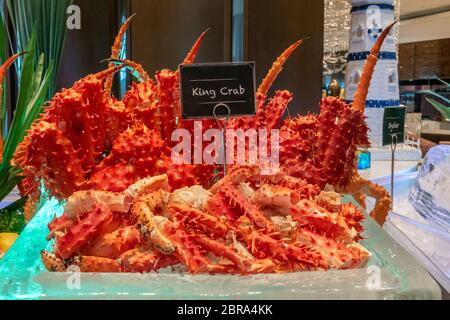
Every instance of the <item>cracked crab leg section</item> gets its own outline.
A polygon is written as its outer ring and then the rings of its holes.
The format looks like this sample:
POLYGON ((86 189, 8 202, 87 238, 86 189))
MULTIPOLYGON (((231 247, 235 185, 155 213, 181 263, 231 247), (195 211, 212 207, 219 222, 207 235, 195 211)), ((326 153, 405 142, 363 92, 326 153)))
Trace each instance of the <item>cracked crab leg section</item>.
POLYGON ((228 231, 228 228, 225 223, 221 221, 218 217, 204 212, 199 210, 185 205, 173 203, 169 205, 169 210, 174 217, 181 223, 204 233, 213 238, 220 238, 225 237, 228 231))
POLYGON ((188 268, 189 272, 196 274, 207 273, 211 274, 230 273, 235 273, 236 271, 234 265, 226 266, 228 265, 217 264, 213 263, 203 255, 199 247, 190 239, 190 235, 187 233, 176 224, 168 220, 165 220, 160 223, 160 228, 164 233, 172 242, 176 248, 174 254, 179 260, 183 264, 188 268))
POLYGON ((67 203, 65 211, 65 215, 71 219, 75 219, 81 214, 93 210, 97 205, 101 204, 106 206, 112 211, 120 213, 126 213, 130 210, 130 205, 127 205, 125 201, 125 195, 123 194, 110 192, 89 190, 87 191, 79 191, 70 196, 67 203))
POLYGON ((248 259, 240 255, 233 249, 223 243, 219 242, 220 241, 213 240, 208 237, 204 235, 198 234, 194 234, 189 237, 193 242, 201 247, 206 250, 214 254, 218 257, 222 257, 227 259, 235 264, 241 271, 246 272, 250 267, 253 262, 248 259))
POLYGON ((256 225, 267 233, 271 233, 274 232, 275 228, 272 222, 266 218, 264 214, 257 205, 253 204, 236 186, 230 182, 228 182, 221 187, 219 194, 214 197, 210 200, 208 205, 210 210, 217 215, 221 215, 225 209, 218 203, 214 203, 215 199, 220 199, 221 196, 224 202, 233 208, 233 216, 227 218, 236 219, 240 217, 238 216, 246 215, 252 219, 256 225))
POLYGON ((80 253, 84 256, 92 256, 106 258, 116 259, 122 254, 134 248, 140 244, 140 232, 133 226, 129 226, 127 227, 118 229, 111 233, 101 234, 93 239, 84 247, 80 249, 80 253))
POLYGON ((161 196, 161 192, 155 192, 140 198, 136 201, 132 208, 132 213, 137 222, 137 227, 140 232, 143 241, 147 241, 151 245, 152 245, 165 254, 173 254, 176 249, 172 243, 159 229, 157 224, 154 219, 155 210, 160 209, 163 203, 161 196))
POLYGON ((321 256, 325 258, 330 268, 337 269, 345 269, 361 267, 366 264, 370 256, 369 252, 361 246, 354 243, 350 245, 346 245, 304 229, 299 229, 297 233, 297 238, 298 242, 311 248, 317 251, 321 256))
POLYGON ((159 252, 153 251, 142 251, 138 249, 134 249, 124 253, 124 254, 119 257, 120 264, 123 272, 132 272, 145 273, 157 271, 164 268, 172 266, 179 263, 179 260, 173 255, 165 255, 159 252))
POLYGON ((326 269, 328 264, 322 259, 321 255, 304 247, 295 246, 273 238, 267 235, 262 234, 254 229, 253 223, 246 217, 241 217, 237 223, 239 234, 250 249, 250 252, 256 257, 262 259, 269 257, 276 260, 283 265, 289 264, 291 260, 299 263, 300 268, 304 270, 309 270, 326 269))
POLYGON ((41 258, 44 265, 48 271, 53 272, 65 272, 67 268, 62 259, 61 259, 54 254, 47 251, 41 251, 41 258))
POLYGON ((85 256, 79 256, 71 259, 70 264, 76 266, 80 267, 80 272, 85 273, 117 273, 121 272, 121 268, 120 264, 116 261, 112 259, 99 257, 85 256))
POLYGON ((68 228, 67 232, 63 235, 55 240, 55 250, 63 259, 67 259, 73 256, 81 247, 94 238, 98 231, 104 226, 112 221, 113 217, 112 212, 107 207, 97 204, 94 210, 87 213, 80 217, 81 219, 68 228))
POLYGON ((131 201, 139 197, 149 193, 161 190, 165 191, 169 191, 169 182, 167 174, 157 176, 145 178, 138 181, 134 184, 127 188, 124 192, 126 201, 131 201))

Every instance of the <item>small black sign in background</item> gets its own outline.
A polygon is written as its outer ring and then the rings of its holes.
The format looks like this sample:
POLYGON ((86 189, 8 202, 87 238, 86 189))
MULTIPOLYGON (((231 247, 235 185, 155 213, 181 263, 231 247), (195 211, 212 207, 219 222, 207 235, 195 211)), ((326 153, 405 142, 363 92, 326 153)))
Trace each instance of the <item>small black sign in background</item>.
MULTIPOLYGON (((229 63, 201 64, 181 65, 180 68, 181 75, 180 84, 183 119, 198 118, 214 118, 214 108, 219 104, 224 104, 228 106, 231 112, 230 116, 255 115, 256 111, 255 94, 255 64, 252 62, 244 63, 229 63)), ((228 116, 228 110, 223 106, 217 108, 216 112, 217 116, 228 116)))
POLYGON ((393 141, 393 135, 396 134, 398 139, 396 143, 404 143, 405 139, 405 129, 406 107, 387 107, 384 112, 383 127, 383 146, 391 145, 393 141))

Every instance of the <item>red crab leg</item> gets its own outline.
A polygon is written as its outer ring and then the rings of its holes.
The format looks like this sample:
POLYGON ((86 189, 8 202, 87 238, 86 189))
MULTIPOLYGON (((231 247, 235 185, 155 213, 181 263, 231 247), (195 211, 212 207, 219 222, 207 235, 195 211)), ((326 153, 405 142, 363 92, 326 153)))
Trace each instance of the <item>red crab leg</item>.
POLYGON ((279 128, 282 118, 287 108, 288 104, 292 101, 293 95, 288 91, 278 91, 275 93, 275 97, 272 98, 267 105, 263 113, 260 114, 260 122, 263 128, 270 130, 279 128))
POLYGON ((370 85, 375 68, 381 48, 386 38, 390 31, 396 23, 396 20, 384 30, 377 40, 373 48, 372 47, 371 53, 368 57, 367 61, 364 67, 363 71, 358 87, 357 91, 355 95, 353 104, 353 108, 361 112, 364 112, 367 96, 369 91, 370 85))
POLYGON ((62 259, 58 258, 55 254, 50 253, 46 251, 41 251, 41 257, 44 264, 48 271, 53 272, 66 272, 69 266, 76 266, 80 268, 80 272, 85 273, 117 273, 121 271, 120 264, 115 261, 111 259, 98 257, 86 256, 79 256, 72 259, 68 263, 64 263, 62 259))
MULTIPOLYGON (((147 72, 143 69, 142 65, 133 61, 127 59, 121 60, 123 59, 109 59, 109 61, 113 61, 114 62, 116 61, 121 63, 128 67, 129 67, 135 70, 141 77, 144 83, 145 82, 152 80, 151 79, 147 72)), ((109 65, 115 66, 115 64, 113 63, 109 65)))
POLYGON ((193 244, 189 239, 189 237, 183 230, 175 228, 174 224, 170 223, 165 223, 163 228, 167 236, 175 246, 176 250, 173 254, 193 273, 199 273, 200 269, 201 271, 207 263, 206 259, 203 257, 198 247, 193 244))
POLYGON ((307 228, 320 234, 326 235, 326 237, 339 241, 351 242, 353 238, 349 228, 346 223, 344 218, 340 215, 336 214, 332 214, 325 209, 318 206, 313 202, 302 200, 296 206, 292 208, 291 213, 292 217, 298 222, 300 223, 302 228, 307 228))
POLYGON ((138 230, 133 226, 129 226, 131 227, 122 228, 115 231, 111 233, 100 235, 92 240, 82 248, 80 249, 80 253, 85 256, 92 256, 115 259, 119 257, 122 254, 136 247, 140 242, 140 235, 138 230))
POLYGON ((74 220, 66 214, 65 214, 58 218, 55 217, 48 225, 48 229, 50 230, 50 234, 47 239, 51 239, 54 238, 56 233, 59 232, 65 233, 66 231, 76 223, 76 220, 74 220))
POLYGON ((191 49, 187 56, 185 58, 182 64, 184 65, 193 64, 197 56, 201 46, 204 40, 206 35, 210 30, 212 28, 209 28, 203 32, 198 38, 191 49))
POLYGON ((110 210, 104 206, 97 206, 97 208, 83 216, 80 221, 71 226, 64 235, 56 240, 56 250, 63 259, 68 259, 84 245, 90 240, 94 238, 99 229, 113 220, 113 216, 110 210))
MULTIPOLYGON (((17 58, 26 53, 27 52, 21 52, 23 53, 19 53, 12 56, 7 60, 5 62, 0 68, 0 114, 3 112, 2 109, 3 87, 3 81, 6 73, 9 68, 14 62, 17 58)), ((2 162, 3 158, 3 145, 2 130, 1 132, 2 127, 0 124, 0 163, 2 162)))
POLYGON ((133 206, 132 211, 133 215, 136 217, 138 224, 138 228, 141 234, 141 238, 146 242, 154 246, 164 254, 171 254, 175 251, 175 247, 172 243, 165 235, 161 233, 153 218, 153 214, 152 209, 144 201, 139 201, 133 206))
POLYGON ((221 189, 221 193, 223 193, 228 200, 230 205, 240 210, 251 218, 259 228, 265 229, 265 232, 270 233, 274 232, 275 228, 272 222, 264 216, 259 207, 255 205, 241 193, 236 187, 236 186, 230 183, 226 183, 221 189))
POLYGON ((54 254, 46 251, 41 251, 41 258, 44 265, 48 271, 53 272, 65 272, 67 268, 63 261, 54 254))
POLYGON ((121 272, 121 268, 120 264, 116 261, 108 258, 95 257, 89 256, 80 256, 73 259, 73 265, 80 267, 80 272, 85 273, 117 273, 121 272))
POLYGON ((198 246, 192 242, 189 235, 175 224, 169 221, 163 224, 162 229, 165 234, 172 242, 176 248, 174 255, 179 259, 181 263, 185 265, 191 273, 196 274, 206 273, 215 274, 236 273, 236 269, 234 265, 229 266, 212 263, 210 260, 203 256, 198 246))
POLYGON ((229 260, 235 264, 240 270, 245 272, 251 266, 251 261, 244 257, 240 255, 235 251, 233 249, 218 241, 210 239, 206 236, 198 234, 193 234, 189 237, 194 243, 218 257, 223 257, 229 260))
POLYGON ((325 237, 314 233, 305 229, 299 229, 297 233, 297 238, 300 243, 308 246, 317 251, 327 262, 330 268, 339 269, 347 269, 360 267, 366 263, 370 254, 361 248, 354 246, 347 246, 325 237))
POLYGON ((275 80, 283 69, 283 66, 294 51, 302 44, 303 40, 299 40, 293 44, 281 54, 275 62, 274 62, 272 67, 260 86, 257 93, 261 95, 266 96, 270 88, 275 80))
POLYGON ((123 64, 120 65, 115 65, 112 67, 105 70, 99 72, 93 75, 93 77, 99 80, 103 79, 111 75, 116 73, 125 67, 127 66, 123 64))
POLYGON ((306 269, 311 270, 319 268, 326 269, 327 265, 320 255, 315 252, 303 247, 296 246, 274 239, 267 235, 262 234, 253 229, 253 224, 245 217, 241 217, 238 222, 238 226, 239 234, 243 239, 249 248, 251 253, 255 255, 258 258, 263 259, 269 257, 273 258, 284 264, 288 263, 293 260, 301 264, 306 269))
MULTIPOLYGON (((114 46, 112 48, 112 52, 111 59, 117 59, 119 58, 125 33, 129 26, 133 17, 136 15, 134 14, 126 20, 120 29, 118 34, 115 40, 114 46)), ((106 79, 104 87, 106 92, 110 93, 112 88, 114 75, 109 75, 106 79)), ((109 63, 109 68, 111 68, 115 65, 113 63, 109 63)))
POLYGON ((121 255, 119 259, 121 263, 122 272, 131 272, 146 273, 156 271, 172 266, 179 263, 179 260, 173 255, 164 255, 157 251, 153 251, 141 252, 138 248, 124 253, 121 255))
POLYGON ((228 227, 220 219, 215 216, 209 214, 197 209, 178 204, 171 204, 169 207, 170 212, 179 220, 183 223, 193 227, 210 236, 214 238, 220 238, 225 237, 228 231, 228 227))

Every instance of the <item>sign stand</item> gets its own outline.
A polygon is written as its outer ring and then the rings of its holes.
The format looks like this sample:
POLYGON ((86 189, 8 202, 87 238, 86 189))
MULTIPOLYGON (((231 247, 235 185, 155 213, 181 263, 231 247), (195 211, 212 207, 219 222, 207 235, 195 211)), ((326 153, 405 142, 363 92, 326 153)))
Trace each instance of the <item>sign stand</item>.
POLYGON ((392 204, 392 208, 394 204, 394 190, 395 170, 395 154, 398 144, 398 137, 396 133, 392 134, 391 151, 392 151, 391 170, 391 190, 392 204))
POLYGON ((219 103, 214 107, 213 111, 214 117, 218 125, 221 130, 222 138, 223 161, 224 171, 224 178, 227 174, 227 163, 226 144, 226 140, 225 142, 226 136, 225 131, 231 115, 231 110, 229 106, 223 103, 219 103), (217 114, 217 110, 221 107, 226 108, 227 110, 227 114, 225 117, 225 122, 223 126, 221 122, 220 123, 220 119, 217 114))

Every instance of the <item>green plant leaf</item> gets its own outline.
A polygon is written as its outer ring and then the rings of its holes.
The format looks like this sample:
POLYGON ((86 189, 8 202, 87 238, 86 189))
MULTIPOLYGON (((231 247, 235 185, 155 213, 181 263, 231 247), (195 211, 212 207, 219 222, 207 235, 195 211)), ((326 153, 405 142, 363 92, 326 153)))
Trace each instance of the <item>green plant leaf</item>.
MULTIPOLYGON (((7 113, 8 115, 6 96, 6 90, 4 90, 2 96, 0 97, 1 101, 0 106, 0 136, 2 137, 7 134, 5 129, 7 126, 7 113)), ((2 64, 7 58, 7 34, 5 26, 3 19, 3 15, 0 15, 0 59, 2 64)), ((7 84, 6 78, 2 84, 4 89, 6 88, 6 82, 7 84)))
POLYGON ((443 100, 446 103, 450 105, 450 99, 447 98, 433 91, 429 90, 422 90, 424 91, 419 91, 419 93, 428 94, 443 100))
MULTIPOLYGON (((41 54, 38 61, 34 75, 33 83, 32 88, 32 95, 30 96, 34 96, 39 88, 41 82, 44 69, 45 58, 44 54, 41 54)), ((28 109, 27 112, 28 114, 28 109)))
MULTIPOLYGON (((22 180, 20 168, 13 168, 10 163, 18 145, 24 138, 33 121, 41 114, 45 101, 52 97, 56 89, 56 80, 67 30, 65 25, 67 8, 74 0, 0 0, 1 17, 5 17, 7 12, 9 16, 8 26, 4 25, 0 18, 0 40, 4 40, 0 45, 0 58, 2 58, 3 50, 7 51, 8 41, 12 52, 28 51, 27 55, 19 58, 15 64, 19 80, 16 86, 18 94, 16 98, 16 106, 11 125, 7 131, 4 146, 4 159, 0 165, 0 200, 10 193, 18 183, 22 180)), ((4 107, 0 111, 0 130, 5 121, 4 107)), ((4 213, 0 212, 0 217, 4 213)))
POLYGON ((0 211, 0 233, 19 233, 24 230, 25 225, 25 221, 23 213, 21 209, 25 203, 25 199, 22 198, 5 208, 0 211))
POLYGON ((450 108, 445 106, 439 102, 435 100, 430 98, 426 98, 426 100, 436 108, 442 115, 445 119, 450 120, 450 108))
POLYGON ((447 82, 437 77, 436 78, 437 80, 444 84, 448 87, 450 88, 450 83, 447 82))

